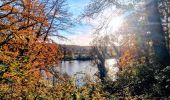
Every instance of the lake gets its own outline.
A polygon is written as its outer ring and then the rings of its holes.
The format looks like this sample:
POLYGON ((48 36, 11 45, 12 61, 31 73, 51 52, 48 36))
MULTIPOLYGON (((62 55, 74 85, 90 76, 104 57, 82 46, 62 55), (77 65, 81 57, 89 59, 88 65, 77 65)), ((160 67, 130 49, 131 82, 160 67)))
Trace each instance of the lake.
MULTIPOLYGON (((73 77, 77 79, 84 79, 87 75, 89 79, 95 80, 97 78, 96 74, 97 75, 96 73, 98 72, 97 65, 94 64, 90 61, 82 61, 75 60, 71 61, 61 61, 61 63, 60 63, 58 68, 57 66, 57 69, 59 72, 68 74, 68 75, 73 77)), ((115 74, 117 73, 119 69, 118 68, 116 64, 116 59, 107 59, 105 65, 108 71, 108 76, 113 80, 117 79, 116 78, 115 74)))

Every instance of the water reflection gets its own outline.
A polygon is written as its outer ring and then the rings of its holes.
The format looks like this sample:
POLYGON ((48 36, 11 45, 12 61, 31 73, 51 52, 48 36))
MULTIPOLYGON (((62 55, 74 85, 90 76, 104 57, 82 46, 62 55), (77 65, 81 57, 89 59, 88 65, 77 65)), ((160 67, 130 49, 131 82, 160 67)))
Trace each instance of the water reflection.
POLYGON ((117 63, 116 59, 107 59, 105 65, 108 71, 108 75, 114 82, 116 79, 116 74, 119 70, 118 66, 117 68, 117 63))
MULTIPOLYGON (((89 61, 81 61, 76 60, 72 61, 63 61, 60 63, 58 68, 57 69, 59 72, 69 74, 67 75, 72 76, 76 78, 77 79, 82 79, 86 77, 87 76, 89 77, 87 78, 94 80, 96 78, 95 73, 99 72, 98 71, 97 66, 91 63, 93 62, 89 61)), ((108 71, 108 73, 109 77, 111 77, 114 81, 116 78, 115 76, 116 72, 118 72, 118 68, 116 66, 116 60, 114 59, 107 59, 105 64, 108 71)))

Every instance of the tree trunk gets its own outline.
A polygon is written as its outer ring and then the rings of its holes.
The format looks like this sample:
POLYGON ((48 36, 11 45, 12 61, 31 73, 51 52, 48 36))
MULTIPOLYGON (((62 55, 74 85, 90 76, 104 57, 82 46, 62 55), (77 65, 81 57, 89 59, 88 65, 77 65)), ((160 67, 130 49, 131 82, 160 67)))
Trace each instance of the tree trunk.
POLYGON ((103 83, 105 76, 106 78, 107 73, 105 65, 105 59, 104 61, 100 61, 98 65, 97 65, 99 72, 99 77, 103 83))
POLYGON ((146 3, 147 3, 146 8, 148 16, 149 24, 149 30, 151 33, 151 39, 153 43, 153 46, 156 59, 157 63, 163 66, 168 66, 169 64, 169 53, 167 47, 166 49, 165 34, 163 30, 161 19, 159 12, 158 5, 158 0, 147 0, 146 3))

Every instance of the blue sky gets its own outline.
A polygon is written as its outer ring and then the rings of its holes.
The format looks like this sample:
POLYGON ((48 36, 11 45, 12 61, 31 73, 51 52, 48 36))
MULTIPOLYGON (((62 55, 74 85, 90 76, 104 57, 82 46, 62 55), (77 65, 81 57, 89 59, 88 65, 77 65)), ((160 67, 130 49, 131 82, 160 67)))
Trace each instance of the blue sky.
POLYGON ((82 13, 85 6, 88 5, 88 4, 90 0, 67 0, 68 4, 69 8, 70 6, 69 11, 74 14, 72 15, 76 17, 82 13))
MULTIPOLYGON (((61 44, 67 44, 80 45, 84 46, 89 45, 91 36, 90 37, 90 32, 89 32, 91 29, 92 28, 88 25, 84 23, 85 24, 82 24, 76 23, 74 27, 73 27, 68 30, 70 32, 66 32, 60 31, 60 34, 64 36, 70 40, 68 41, 64 40, 60 40, 56 38, 58 37, 53 37, 52 39, 57 42, 61 44)), ((72 12, 72 16, 74 20, 77 20, 80 15, 82 14, 85 7, 86 6, 87 6, 90 0, 67 0, 69 10, 68 8, 68 10, 71 14, 72 12)))

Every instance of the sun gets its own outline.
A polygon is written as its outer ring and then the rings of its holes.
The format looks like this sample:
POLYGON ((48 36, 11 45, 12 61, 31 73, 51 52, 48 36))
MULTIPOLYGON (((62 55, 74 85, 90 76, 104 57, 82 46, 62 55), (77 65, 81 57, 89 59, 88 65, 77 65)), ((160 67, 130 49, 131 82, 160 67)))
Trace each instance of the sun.
POLYGON ((123 22, 123 18, 119 16, 115 17, 114 17, 110 20, 109 27, 110 25, 110 30, 111 32, 115 32, 115 31, 119 30, 119 29, 121 26, 123 22))

